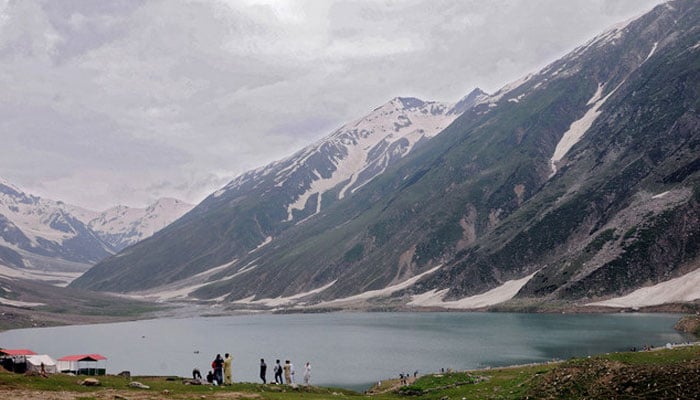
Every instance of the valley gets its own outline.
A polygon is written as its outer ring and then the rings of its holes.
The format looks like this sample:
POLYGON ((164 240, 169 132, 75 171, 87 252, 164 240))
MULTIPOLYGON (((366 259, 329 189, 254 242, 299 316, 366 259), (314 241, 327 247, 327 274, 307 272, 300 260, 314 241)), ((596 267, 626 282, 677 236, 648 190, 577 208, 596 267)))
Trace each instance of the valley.
POLYGON ((527 74, 491 94, 475 88, 455 103, 396 97, 289 156, 241 174, 194 206, 174 199, 161 199, 146 208, 113 207, 101 213, 32 195, 6 181, 0 181, 0 273, 7 282, 0 299, 4 307, 49 311, 48 302, 22 288, 42 283, 57 287, 55 304, 73 291, 87 291, 169 307, 211 309, 220 314, 264 312, 499 310, 542 312, 604 312, 662 310, 695 311, 700 300, 700 169, 699 71, 700 7, 692 1, 677 0, 656 6, 648 13, 610 28, 534 73, 527 74))

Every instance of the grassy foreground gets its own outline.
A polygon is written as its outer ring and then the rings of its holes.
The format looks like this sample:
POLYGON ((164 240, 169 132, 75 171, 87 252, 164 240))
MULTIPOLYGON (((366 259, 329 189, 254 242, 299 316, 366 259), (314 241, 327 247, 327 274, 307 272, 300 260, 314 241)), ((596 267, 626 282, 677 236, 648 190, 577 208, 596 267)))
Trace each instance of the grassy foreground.
POLYGON ((240 383, 224 387, 184 385, 180 378, 152 377, 132 377, 130 381, 139 381, 151 389, 128 388, 129 379, 117 376, 99 377, 101 387, 89 387, 78 385, 80 377, 57 375, 47 377, 21 375, 5 372, 0 372, 0 396, 7 398, 69 400, 123 399, 134 400, 167 399, 358 399, 528 399, 693 399, 700 395, 700 345, 653 351, 621 353, 614 353, 588 358, 575 358, 564 362, 430 375, 423 376, 408 386, 400 386, 398 381, 384 381, 381 387, 374 387, 367 393, 358 393, 342 389, 315 387, 297 387, 240 383))

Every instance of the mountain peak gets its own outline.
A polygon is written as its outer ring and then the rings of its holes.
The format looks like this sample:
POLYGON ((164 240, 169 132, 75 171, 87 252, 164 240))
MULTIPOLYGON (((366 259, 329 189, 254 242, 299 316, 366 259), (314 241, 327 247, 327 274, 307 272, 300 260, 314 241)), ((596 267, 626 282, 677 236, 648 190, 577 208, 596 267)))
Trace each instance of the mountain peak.
POLYGON ((187 205, 187 203, 186 203, 181 200, 175 198, 169 197, 164 197, 157 199, 152 205, 151 203, 152 206, 159 205, 176 205, 183 204, 187 205))
POLYGON ((23 191, 16 186, 11 183, 1 176, 0 177, 0 193, 10 194, 15 196, 23 194, 23 191))
POLYGON ((457 102, 447 114, 461 114, 468 109, 472 107, 479 102, 490 95, 479 88, 477 87, 457 102))
POLYGON ((397 97, 392 99, 391 103, 399 105, 404 109, 411 109, 423 107, 427 103, 420 99, 413 97, 397 97))

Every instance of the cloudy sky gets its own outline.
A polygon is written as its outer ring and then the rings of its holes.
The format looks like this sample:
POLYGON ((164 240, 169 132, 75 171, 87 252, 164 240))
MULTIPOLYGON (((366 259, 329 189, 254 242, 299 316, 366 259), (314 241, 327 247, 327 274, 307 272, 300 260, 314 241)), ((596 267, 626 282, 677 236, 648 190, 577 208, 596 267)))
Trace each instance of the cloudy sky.
POLYGON ((649 10, 660 0, 453 0, 388 1, 144 0, 0 0, 0 176, 30 193, 97 210, 119 204, 142 207, 160 197, 169 196, 196 203, 240 173, 282 158, 326 135, 344 123, 357 118, 398 95, 454 102, 478 86, 489 93, 529 72, 534 72, 608 27, 649 10))

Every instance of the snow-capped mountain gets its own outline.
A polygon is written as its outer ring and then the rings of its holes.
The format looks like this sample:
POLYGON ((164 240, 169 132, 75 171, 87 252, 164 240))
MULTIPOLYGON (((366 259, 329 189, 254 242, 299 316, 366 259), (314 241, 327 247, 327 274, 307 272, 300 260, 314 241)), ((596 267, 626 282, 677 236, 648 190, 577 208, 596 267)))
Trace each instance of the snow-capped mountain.
POLYGON ((100 213, 64 203, 28 194, 0 177, 0 265, 29 272, 33 271, 40 275, 47 272, 58 273, 75 273, 85 271, 93 264, 112 254, 127 245, 148 236, 178 218, 192 207, 175 199, 164 199, 145 209, 133 209, 126 207, 119 207, 100 213))
POLYGON ((109 209, 90 219, 88 225, 101 239, 108 243, 117 251, 153 235, 155 233, 183 215, 191 209, 193 205, 171 198, 162 198, 146 208, 138 208, 122 206, 117 206, 109 209))
MULTIPOLYGON (((182 270, 187 274, 202 272, 268 244, 274 237, 320 213, 333 203, 346 199, 361 188, 379 177, 388 168, 419 148, 448 126, 467 109, 488 96, 481 89, 476 89, 455 104, 397 97, 364 116, 341 127, 324 138, 287 158, 241 175, 203 201, 187 217, 179 220, 179 229, 162 231, 175 235, 170 238, 159 238, 165 243, 172 240, 183 242, 163 256, 174 260, 163 263, 146 256, 135 264, 154 261, 152 272, 158 271, 160 279, 167 280, 182 270)), ((130 254, 138 254, 140 245, 126 251, 130 254)), ((150 277, 142 277, 141 284, 149 286, 150 277)))
POLYGON ((324 310, 340 308, 433 307, 459 309, 496 306, 502 309, 552 306, 642 306, 699 299, 700 259, 700 86, 700 2, 677 0, 659 5, 641 18, 610 30, 543 69, 479 100, 451 122, 449 106, 398 98, 291 157, 239 177, 157 235, 97 264, 72 284, 76 287, 121 292, 146 292, 167 298, 206 300, 232 307, 272 307, 296 305, 324 310), (438 134, 427 132, 432 127, 446 127, 438 134), (418 125, 419 116, 436 117, 418 125))
POLYGON ((275 187, 286 189, 290 196, 286 201, 287 221, 302 219, 321 211, 324 195, 328 194, 335 200, 344 198, 348 193, 352 193, 378 176, 388 167, 409 153, 414 148, 443 130, 463 112, 488 96, 478 88, 455 104, 398 97, 375 109, 368 115, 345 125, 318 142, 281 161, 273 163, 263 168, 243 174, 215 193, 214 198, 229 192, 235 193, 248 188, 250 184, 259 185, 263 182, 274 183, 275 187))
POLYGON ((90 265, 113 253, 114 249, 103 241, 87 225, 83 220, 96 214, 90 211, 67 205, 59 201, 50 200, 27 194, 3 179, 0 183, 0 245, 2 249, 0 260, 4 265, 42 270, 67 269, 65 264, 56 265, 50 260, 57 259, 72 265, 72 270, 86 269, 90 265))

